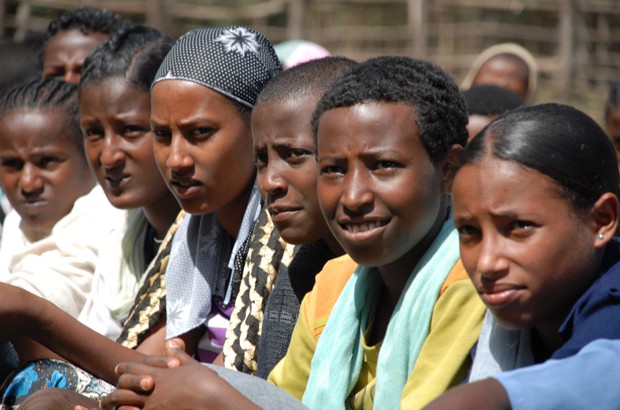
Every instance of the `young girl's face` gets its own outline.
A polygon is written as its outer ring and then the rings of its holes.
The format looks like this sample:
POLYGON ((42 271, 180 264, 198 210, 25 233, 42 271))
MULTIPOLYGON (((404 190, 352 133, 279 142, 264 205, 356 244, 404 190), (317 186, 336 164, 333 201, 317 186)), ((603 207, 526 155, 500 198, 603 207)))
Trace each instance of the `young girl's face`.
POLYGON ((87 34, 82 33, 79 29, 74 29, 59 32, 50 39, 43 53, 43 77, 58 77, 63 80, 70 83, 79 83, 82 67, 85 59, 94 48, 109 36, 104 33, 94 32, 87 34))
POLYGON ((11 204, 21 216, 29 232, 40 235, 48 234, 56 223, 71 211, 74 201, 92 188, 94 182, 83 152, 74 140, 74 136, 68 135, 66 113, 61 109, 19 109, 10 111, 3 115, 0 122, 0 178, 4 190, 11 204))
POLYGON ((568 201, 559 195, 559 187, 554 181, 538 172, 515 163, 501 160, 486 155, 480 161, 466 165, 457 172, 453 184, 454 212, 455 224, 459 232, 461 260, 483 301, 502 325, 515 329, 544 326, 557 330, 580 295, 588 288, 596 273, 594 222, 587 216, 579 216, 568 201))
POLYGON ((273 223, 285 241, 294 244, 301 244, 332 237, 319 207, 316 188, 318 173, 318 168, 315 156, 315 146, 310 122, 317 99, 306 97, 288 101, 259 104, 254 108, 252 115, 252 128, 255 160, 258 170, 257 179, 258 187, 270 213, 273 223))
POLYGON ((416 247, 444 215, 440 210, 443 174, 440 165, 433 164, 424 147, 414 120, 415 116, 413 109, 406 105, 373 102, 346 108, 330 109, 322 115, 318 130, 318 159, 319 163, 318 196, 323 213, 332 231, 347 253, 358 263, 369 266, 382 266, 399 262, 406 270, 405 275, 409 274, 416 259, 416 247))
POLYGON ((193 214, 202 214, 221 211, 231 207, 239 206, 245 210, 245 200, 253 181, 255 173, 249 118, 245 118, 236 105, 226 97, 206 87, 193 82, 181 80, 166 80, 156 83, 152 90, 151 125, 155 135, 154 150, 157 163, 166 182, 184 210, 193 214))
POLYGON ((153 205, 170 193, 157 167, 153 153, 153 134, 150 129, 150 93, 129 85, 125 82, 117 79, 110 79, 100 84, 84 86, 80 92, 80 121, 84 136, 85 153, 99 183, 102 187, 108 199, 115 207, 127 209, 153 205))

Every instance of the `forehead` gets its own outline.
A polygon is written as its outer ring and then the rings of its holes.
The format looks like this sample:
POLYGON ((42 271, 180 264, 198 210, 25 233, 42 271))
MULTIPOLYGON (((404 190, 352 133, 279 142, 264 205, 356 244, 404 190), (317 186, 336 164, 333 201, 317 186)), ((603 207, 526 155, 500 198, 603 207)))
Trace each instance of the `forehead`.
POLYGON ((236 113, 239 118, 243 118, 239 108, 228 98, 218 92, 200 84, 187 80, 171 79, 157 82, 153 86, 151 90, 151 109, 152 118, 157 118, 163 115, 178 118, 189 116, 216 116, 221 117, 236 113))
POLYGON ((315 107, 319 97, 309 96, 296 97, 292 96, 279 101, 273 101, 258 103, 253 109, 251 118, 253 133, 257 136, 272 138, 278 137, 281 138, 296 135, 300 133, 312 138, 311 118, 315 107))
POLYGON ((90 105, 96 106, 101 105, 107 106, 112 104, 134 110, 138 106, 143 107, 145 103, 150 106, 150 92, 133 86, 120 78, 108 78, 101 82, 88 84, 80 86, 80 93, 79 104, 81 110, 90 108, 90 105))
POLYGON ((74 142, 77 138, 72 137, 73 128, 67 126, 68 117, 63 109, 59 107, 57 108, 51 107, 45 109, 27 108, 12 110, 4 114, 0 118, 0 146, 3 148, 11 147, 15 148, 26 147, 30 148, 57 145, 62 147, 73 148, 74 142))
POLYGON ((319 121, 317 136, 319 151, 325 149, 346 151, 355 148, 356 150, 393 149, 422 150, 426 153, 421 141, 418 127, 415 121, 416 112, 410 105, 395 103, 373 102, 332 109, 325 111, 319 121))

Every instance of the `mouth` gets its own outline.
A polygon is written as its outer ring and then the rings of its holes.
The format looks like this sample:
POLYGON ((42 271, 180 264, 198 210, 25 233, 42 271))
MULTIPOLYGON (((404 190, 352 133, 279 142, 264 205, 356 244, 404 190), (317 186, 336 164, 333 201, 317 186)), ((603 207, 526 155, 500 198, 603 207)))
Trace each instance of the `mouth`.
POLYGON ((198 181, 192 179, 184 180, 175 180, 170 180, 170 185, 177 194, 181 196, 189 196, 193 194, 202 184, 198 181))
POLYGON ((107 180, 109 184, 114 187, 117 187, 121 185, 126 181, 129 179, 129 175, 109 175, 109 174, 105 176, 106 182, 107 180))
POLYGON ((278 221, 282 221, 292 217, 298 213, 302 208, 289 207, 283 206, 269 206, 268 211, 271 217, 274 222, 278 221))
POLYGON ((489 308, 496 309, 502 308, 512 303, 519 298, 524 290, 524 287, 512 286, 497 286, 491 289, 485 289, 479 290, 480 297, 482 300, 489 308))
POLYGON ((384 220, 379 220, 356 222, 357 223, 352 222, 338 223, 347 241, 357 242, 369 240, 380 234, 384 229, 390 220, 386 219, 384 220))
POLYGON ((39 208, 46 205, 47 204, 47 200, 43 198, 39 198, 35 199, 30 199, 21 201, 21 205, 23 208, 30 209, 34 209, 39 208))

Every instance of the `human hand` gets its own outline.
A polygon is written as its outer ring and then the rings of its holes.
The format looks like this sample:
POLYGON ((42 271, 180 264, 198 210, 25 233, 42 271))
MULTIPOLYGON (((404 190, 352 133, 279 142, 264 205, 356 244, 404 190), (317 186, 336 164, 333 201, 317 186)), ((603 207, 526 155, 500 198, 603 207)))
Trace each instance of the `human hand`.
POLYGON ((214 371, 204 366, 185 353, 183 344, 180 340, 176 339, 166 342, 166 357, 147 357, 140 362, 128 363, 122 363, 117 366, 117 372, 120 377, 117 385, 118 389, 112 393, 102 401, 102 409, 127 408, 121 406, 133 406, 133 408, 156 409, 178 408, 195 409, 212 409, 236 408, 253 406, 248 400, 217 375, 214 371))

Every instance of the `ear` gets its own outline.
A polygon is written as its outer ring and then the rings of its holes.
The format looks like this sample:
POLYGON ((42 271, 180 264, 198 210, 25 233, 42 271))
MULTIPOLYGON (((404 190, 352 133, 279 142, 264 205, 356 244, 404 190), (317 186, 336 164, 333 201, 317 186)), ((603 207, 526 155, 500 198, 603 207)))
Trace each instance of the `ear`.
POLYGON ((454 144, 450 149, 443 159, 439 164, 441 168, 443 173, 443 177, 442 186, 444 192, 450 192, 453 175, 453 171, 456 160, 458 156, 464 149, 463 145, 454 144))
POLYGON ((591 212, 591 216, 594 223, 595 232, 595 247, 600 248, 604 247, 612 238, 614 235, 618 226, 619 208, 619 200, 613 193, 607 192, 598 199, 593 206, 591 212))

